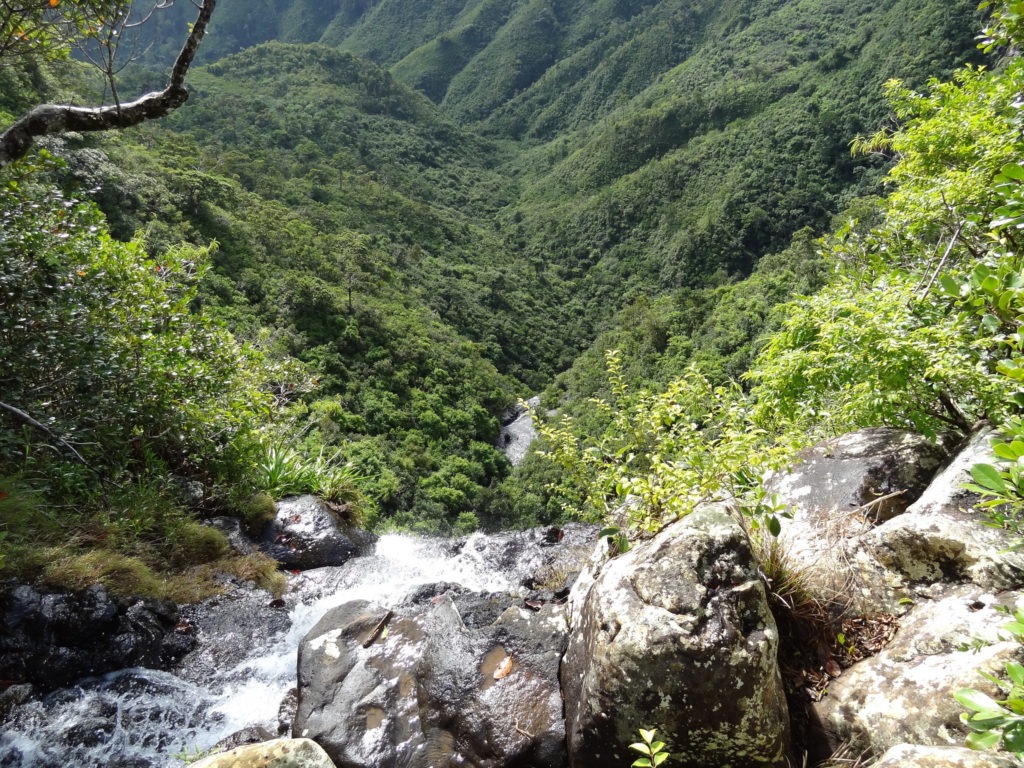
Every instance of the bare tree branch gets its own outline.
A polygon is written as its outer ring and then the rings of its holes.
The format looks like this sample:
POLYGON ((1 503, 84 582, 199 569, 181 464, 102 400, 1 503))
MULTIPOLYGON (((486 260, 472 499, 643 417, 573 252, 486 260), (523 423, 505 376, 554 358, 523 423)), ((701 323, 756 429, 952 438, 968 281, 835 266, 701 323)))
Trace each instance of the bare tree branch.
POLYGON ((165 115, 184 104, 189 95, 184 86, 184 79, 204 36, 217 0, 204 0, 199 7, 199 12, 188 37, 173 65, 167 86, 161 91, 152 92, 130 102, 92 108, 50 104, 37 106, 0 134, 0 169, 19 159, 28 152, 37 137, 73 131, 81 132, 110 130, 133 126, 165 115))
POLYGON ((0 402, 0 411, 5 411, 19 422, 42 432, 61 447, 73 455, 75 459, 88 468, 93 469, 74 447, 47 427, 20 409, 10 405, 4 402, 0 402))

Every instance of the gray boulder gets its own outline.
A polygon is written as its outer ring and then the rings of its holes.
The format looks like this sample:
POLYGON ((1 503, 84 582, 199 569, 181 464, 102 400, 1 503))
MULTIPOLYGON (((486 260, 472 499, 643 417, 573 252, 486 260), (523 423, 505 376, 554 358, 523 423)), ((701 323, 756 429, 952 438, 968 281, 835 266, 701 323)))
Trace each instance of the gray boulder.
POLYGON ((229 751, 213 755, 190 764, 188 768, 337 768, 320 746, 308 739, 280 739, 261 743, 242 746, 229 751))
POLYGON ((171 603, 152 599, 124 600, 113 597, 99 584, 78 592, 44 593, 31 586, 11 582, 0 587, 0 679, 8 684, 31 683, 43 692, 67 685, 79 678, 96 675, 131 666, 145 666, 165 670, 195 646, 195 637, 179 624, 178 608, 171 603))
POLYGON ((362 600, 332 609, 305 637, 299 651, 298 708, 292 734, 317 740, 339 766, 394 765, 417 767, 467 763, 486 768, 510 765, 562 766, 565 759, 562 701, 557 683, 558 664, 565 646, 567 629, 561 607, 548 604, 533 612, 514 606, 505 609, 493 623, 467 629, 451 596, 443 592, 418 606, 403 605, 392 612, 362 600))
POLYGON ((818 594, 844 611, 852 600, 856 612, 869 613, 880 604, 892 605, 905 595, 899 592, 901 581, 890 577, 874 558, 857 556, 856 541, 880 522, 901 516, 928 486, 948 456, 945 449, 916 434, 888 428, 865 429, 822 442, 802 452, 799 463, 789 471, 772 476, 765 485, 792 512, 792 519, 784 520, 778 541, 792 569, 798 572, 818 594))
POLYGON ((339 566, 352 558, 365 553, 377 539, 372 534, 342 523, 325 502, 312 495, 285 498, 277 504, 277 515, 264 529, 261 539, 261 549, 287 569, 304 570, 328 566, 339 566))
POLYGON ((970 467, 979 462, 994 463, 990 443, 993 436, 991 430, 985 429, 974 434, 954 459, 905 514, 878 527, 864 538, 863 547, 874 559, 909 583, 916 584, 949 581, 970 581, 987 590, 1004 590, 1024 583, 1024 554, 1008 551, 1014 540, 1006 531, 985 525, 982 515, 972 509, 979 497, 963 487, 971 480, 970 467))
POLYGON ((1005 593, 997 598, 972 585, 961 585, 939 600, 922 600, 903 618, 896 636, 880 653, 857 663, 830 684, 827 696, 814 707, 832 746, 847 742, 855 752, 866 751, 876 755, 903 743, 937 746, 960 746, 968 732, 959 719, 964 709, 952 696, 961 687, 977 688, 1000 698, 993 684, 981 676, 980 671, 1000 674, 1006 661, 1024 658, 1021 643, 999 639, 999 628, 1008 618, 996 608, 1011 606, 1020 595, 1005 593))
POLYGON ((586 573, 577 583, 571 600, 577 615, 561 670, 570 765, 589 768, 621 768, 633 759, 627 745, 637 740, 638 727, 656 727, 678 761, 693 767, 785 766, 789 733, 787 705, 776 661, 777 634, 744 530, 728 512, 716 507, 699 510, 624 554, 600 564, 603 554, 595 556, 596 577, 586 573))
POLYGON ((1009 756, 981 752, 961 747, 941 747, 901 744, 891 748, 876 762, 872 764, 874 768, 1016 768, 1020 763, 1009 756))

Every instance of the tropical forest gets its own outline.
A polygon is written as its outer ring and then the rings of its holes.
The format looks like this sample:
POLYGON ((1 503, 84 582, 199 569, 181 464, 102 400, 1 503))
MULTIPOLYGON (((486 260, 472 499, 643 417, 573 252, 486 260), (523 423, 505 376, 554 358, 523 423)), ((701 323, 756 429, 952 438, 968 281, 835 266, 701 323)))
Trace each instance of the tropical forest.
POLYGON ((297 690, 288 726, 250 742, 315 744, 327 763, 261 757, 258 766, 647 766, 1011 766, 1024 752, 1024 379, 1024 3, 1004 0, 408 0, 0 0, 0 723, 0 764, 16 766, 196 766, 226 733, 272 720, 287 689, 297 690), (963 636, 935 642, 970 665, 966 679, 923 687, 908 700, 942 699, 937 724, 884 742, 863 698, 903 683, 855 675, 913 628, 917 610, 953 596, 978 615, 963 636), (302 644, 287 651, 288 682, 271 694, 273 714, 237 721, 208 702, 180 722, 149 709, 167 688, 236 670, 211 697, 262 675, 219 647, 265 651, 289 629, 302 644), (800 533, 812 501, 846 488, 837 468, 797 489, 798 472, 876 455, 850 438, 900 447, 871 470, 899 480, 849 482, 872 493, 830 506, 824 533, 800 533), (306 503, 352 548, 313 565, 293 559, 306 503), (777 692, 700 676, 668 694, 665 680, 744 657, 752 668, 727 679, 777 681, 777 692), (964 540, 937 533, 936 480, 959 467, 950 493, 964 540), (353 686, 364 663, 382 677, 328 718, 329 703, 353 686), (401 599, 383 589, 422 556, 427 575, 401 599), (462 581, 472 551, 513 586, 462 581), (640 614, 613 614, 627 598, 597 595, 624 568, 622 591, 644 603, 640 614), (111 661, 143 609, 155 630, 111 661), (341 570, 375 572, 370 597, 339 597, 355 587, 341 570), (136 667, 166 670, 158 684, 101 677, 136 667), (542 654, 535 616, 565 629, 542 654), (422 654, 408 675, 396 666, 403 637, 422 654), (73 666, 85 640, 93 637, 106 661, 73 666), (933 515, 924 534, 906 521, 926 501, 933 515), (910 445, 928 480, 907 480, 910 445), (685 627, 660 657, 663 624, 685 627), (519 673, 519 695, 488 704, 519 673), (464 684, 443 662, 484 675, 464 684), (722 707, 689 703, 703 687, 722 707), (861 699, 840 706, 844 678, 861 699), (855 514, 862 529, 832 535, 855 514), (682 594, 703 600, 689 617, 682 594), (547 673, 553 694, 531 688, 547 673), (213 621, 232 602, 239 617, 213 621))

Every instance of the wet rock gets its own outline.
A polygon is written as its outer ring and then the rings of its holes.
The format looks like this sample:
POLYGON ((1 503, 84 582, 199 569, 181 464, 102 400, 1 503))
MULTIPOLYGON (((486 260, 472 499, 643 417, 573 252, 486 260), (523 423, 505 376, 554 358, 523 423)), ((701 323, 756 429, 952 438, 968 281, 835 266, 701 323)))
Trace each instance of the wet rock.
POLYGON ((290 734, 298 705, 298 689, 293 686, 287 693, 281 702, 278 712, 277 723, 277 736, 285 736, 290 734))
POLYGON ((997 598, 973 585, 961 585, 937 601, 923 599, 904 617, 893 641, 876 655, 857 663, 829 685, 827 696, 814 707, 833 747, 848 742, 855 753, 866 749, 875 755, 903 743, 937 746, 960 746, 968 732, 959 719, 964 709, 952 696, 960 688, 973 687, 1001 699, 993 685, 979 674, 983 671, 999 674, 1006 661, 1024 659, 1024 649, 1018 641, 999 640, 999 628, 1008 618, 996 608, 1010 606, 1021 596, 1006 592, 997 598))
POLYGON ((261 537, 261 549, 288 569, 303 570, 329 566, 339 566, 354 557, 367 552, 377 538, 372 534, 342 523, 325 502, 311 495, 286 498, 278 503, 276 518, 266 525, 261 537))
POLYGON ((17 707, 30 699, 34 691, 32 684, 23 683, 10 685, 0 690, 0 721, 6 720, 11 712, 17 707))
POLYGON ((602 564, 593 580, 581 578, 570 599, 579 609, 561 669, 570 765, 589 768, 620 768, 632 759, 627 745, 636 741, 637 727, 656 727, 677 760, 688 766, 785 766, 789 732, 787 706, 776 660, 778 637, 744 530, 727 511, 714 507, 699 510, 624 554, 602 564))
POLYGON ((532 589, 551 587, 556 590, 572 584, 589 556, 600 526, 587 524, 570 524, 560 527, 536 528, 485 535, 476 534, 458 542, 460 555, 468 560, 476 560, 487 569, 507 574, 510 580, 532 589))
POLYGON ((1011 757, 977 751, 962 747, 940 747, 903 744, 890 748, 877 762, 873 763, 873 768, 1013 768, 1020 764, 1011 757))
POLYGON ((225 585, 225 592, 196 604, 182 606, 180 610, 181 621, 196 640, 193 649, 181 659, 174 672, 188 681, 200 682, 213 676, 220 670, 231 668, 253 656, 258 649, 267 647, 291 626, 291 621, 285 605, 271 599, 270 595, 257 587, 232 582, 225 585))
POLYGON ((556 676, 567 633, 561 609, 548 605, 536 613, 510 606, 489 625, 467 628, 451 595, 441 594, 423 604, 398 608, 394 613, 365 601, 350 602, 328 613, 305 637, 299 650, 299 706, 292 733, 317 740, 339 765, 400 765, 413 767, 449 764, 471 764, 485 768, 510 765, 561 766, 565 757, 561 699, 556 676))
POLYGON ((227 752, 216 754, 190 764, 189 768, 335 768, 334 764, 320 746, 308 739, 281 739, 262 743, 238 747, 227 752))
POLYGON ((243 530, 242 523, 238 518, 221 516, 212 518, 205 523, 222 533, 232 551, 244 555, 252 554, 260 548, 243 530))
POLYGON ((0 679, 13 683, 30 682, 42 690, 51 690, 81 678, 131 666, 145 666, 157 669, 166 669, 194 645, 192 638, 178 630, 178 609, 169 602, 153 600, 122 601, 113 599, 100 584, 78 593, 43 593, 31 586, 10 584, 0 595, 0 679))

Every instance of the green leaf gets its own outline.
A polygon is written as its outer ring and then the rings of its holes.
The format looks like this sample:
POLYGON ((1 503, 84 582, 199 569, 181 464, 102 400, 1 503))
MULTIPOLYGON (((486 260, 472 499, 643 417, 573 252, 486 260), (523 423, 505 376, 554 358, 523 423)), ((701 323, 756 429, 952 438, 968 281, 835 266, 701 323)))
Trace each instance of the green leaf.
POLYGON ((665 752, 659 752, 654 755, 654 766, 657 766, 664 762, 669 756, 669 753, 665 752))
POLYGON ((656 733, 656 729, 644 730, 646 729, 640 728, 639 732, 643 740, 649 744, 653 740, 656 733))
POLYGON ((654 753, 661 752, 666 746, 664 742, 660 741, 653 741, 650 745, 650 750, 654 753))
POLYGON ((1006 493, 1007 487, 1005 481, 998 469, 989 464, 980 463, 972 466, 971 470, 971 474, 978 485, 991 491, 1002 493, 1006 493))
POLYGON ((1024 623, 1018 621, 1014 621, 1001 626, 1003 629, 1009 632, 1016 637, 1024 636, 1024 623))
POLYGON ((993 453, 998 457, 1010 461, 1016 461, 1019 455, 1013 448, 1012 446, 1004 443, 997 443, 992 446, 993 453))
POLYGON ((1020 686, 1024 686, 1024 665, 1016 662, 1007 662, 1005 666, 1007 674, 1013 683, 1020 686))
POLYGON ((1024 181, 1024 166, 1014 163, 1004 165, 1001 169, 1000 175, 1008 180, 1024 181))
POLYGON ((1000 310, 1004 311, 1008 310, 1011 305, 1016 294, 1016 291, 1012 290, 1005 290, 999 297, 998 302, 998 306, 1000 310))
POLYGON ((781 524, 778 518, 774 515, 769 518, 768 523, 768 529, 770 533, 773 537, 778 537, 781 532, 781 524))
POLYGON ((1004 748, 1011 752, 1018 753, 1024 752, 1024 721, 1019 720, 1012 723, 1003 730, 1003 744, 1004 748))
POLYGON ((963 718, 963 722, 976 732, 983 732, 1002 728, 1008 721, 1009 715, 1001 712, 988 711, 976 713, 969 715, 963 718))
POLYGON ((635 760, 631 765, 635 768, 651 768, 651 760, 647 757, 643 757, 635 760))
POLYGON ((958 691, 954 694, 954 698, 966 708, 978 712, 999 712, 1000 708, 999 704, 989 696, 975 689, 966 688, 958 691))
POLYGON ((951 297, 958 298, 960 297, 961 284, 948 275, 944 274, 939 276, 939 283, 944 292, 951 297))
POLYGON ((965 739, 965 743, 969 748, 977 750, 986 750, 991 749, 999 743, 1001 735, 998 731, 991 731, 987 732, 977 732, 969 734, 965 739))

